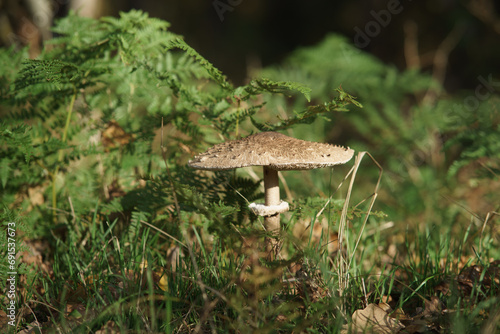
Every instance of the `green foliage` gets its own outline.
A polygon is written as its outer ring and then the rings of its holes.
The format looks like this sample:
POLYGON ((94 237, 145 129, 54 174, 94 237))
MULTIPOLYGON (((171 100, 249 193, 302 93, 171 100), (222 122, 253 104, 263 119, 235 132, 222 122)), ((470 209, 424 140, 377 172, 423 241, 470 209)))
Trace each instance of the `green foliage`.
MULTIPOLYGON (((314 125, 317 132, 329 135, 333 141, 343 140, 358 151, 367 150, 384 166, 384 188, 389 189, 380 202, 384 205, 384 211, 396 214, 400 218, 421 213, 429 214, 424 220, 441 224, 446 229, 449 225, 450 207, 442 201, 443 189, 455 187, 456 182, 454 178, 462 168, 478 162, 481 166, 477 173, 497 181, 500 155, 498 145, 500 101, 495 91, 486 100, 478 100, 477 108, 472 111, 466 101, 476 99, 474 92, 464 92, 462 96, 452 97, 445 94, 442 87, 428 75, 413 69, 399 71, 393 66, 383 64, 376 58, 363 52, 352 45, 343 37, 332 34, 317 46, 300 49, 292 53, 282 64, 263 70, 261 74, 274 80, 291 80, 303 82, 312 87, 312 101, 331 98, 331 92, 340 85, 362 101, 363 108, 337 118, 337 125, 334 132, 329 122, 322 119, 314 125), (437 216, 434 212, 442 212, 444 216, 437 216)), ((298 99, 293 101, 292 109, 300 107, 304 102, 298 99)))
POLYGON ((11 284, 6 280, 13 274, 16 280, 13 284, 16 289, 14 290, 15 300, 18 306, 21 300, 18 296, 18 288, 21 283, 19 280, 20 275, 25 275, 27 284, 35 284, 36 271, 30 266, 23 262, 23 258, 18 255, 27 254, 27 247, 22 242, 22 238, 31 236, 32 230, 25 222, 25 219, 19 213, 4 206, 1 208, 0 217, 0 244, 2 247, 0 250, 0 268, 1 272, 0 287, 3 291, 7 292, 10 288, 7 290, 7 284, 11 284))
MULTIPOLYGON (((262 200, 260 176, 242 171, 220 172, 196 171, 186 166, 193 155, 216 143, 261 131, 287 130, 304 139, 323 138, 361 150, 368 149, 381 162, 389 175, 380 196, 391 211, 411 212, 413 219, 436 223, 436 230, 459 219, 456 211, 441 208, 440 192, 463 166, 488 158, 489 178, 498 175, 498 98, 483 101, 475 113, 449 113, 457 99, 440 95, 443 89, 428 76, 414 70, 400 72, 353 47, 342 38, 331 34, 321 45, 296 51, 282 66, 263 70, 262 75, 238 87, 179 36, 169 30, 169 24, 137 10, 97 20, 70 15, 58 21, 53 29, 58 34, 37 59, 28 60, 26 51, 0 50, 0 61, 11 65, 0 67, 0 180, 2 187, 0 200, 7 209, 2 219, 21 221, 19 231, 33 233, 50 244, 44 254, 53 271, 40 273, 44 294, 31 287, 32 307, 53 322, 53 331, 96 331, 111 320, 120 330, 185 331, 216 331, 221 328, 245 332, 281 330, 338 332, 347 314, 364 305, 360 295, 366 296, 364 275, 375 269, 386 240, 378 224, 387 217, 380 211, 371 211, 366 228, 370 236, 358 235, 366 210, 359 204, 347 211, 348 230, 345 249, 330 251, 345 200, 334 197, 326 199, 336 186, 337 176, 330 170, 318 172, 289 178, 295 211, 287 216, 282 238, 285 257, 274 261, 266 261, 261 219, 249 214, 247 203, 262 200), (345 275, 352 284, 339 295, 338 285, 341 278, 331 258, 348 253, 349 268, 345 275), (88 312, 75 319, 65 313, 66 306, 83 304, 88 312), (293 235, 295 228, 305 229, 300 236, 293 235), (57 305, 55 311, 40 305, 57 305), (326 291, 320 299, 313 292, 326 291), (349 253, 360 248, 361 255, 349 253)), ((410 288, 432 293, 425 284, 436 286, 440 260, 450 260, 446 247, 461 257, 463 247, 478 243, 478 238, 464 239, 458 247, 450 238, 434 240, 429 233, 405 240, 417 243, 421 258, 410 258, 410 288)), ((390 276, 373 284, 377 290, 373 300, 397 290, 409 303, 415 300, 411 290, 393 288, 396 269, 390 269, 390 276)), ((478 259, 494 257, 496 238, 480 234, 478 259)), ((372 193, 373 171, 356 176, 363 199, 372 193)), ((19 267, 19 272, 28 274, 28 267, 19 267)))
MULTIPOLYGON (((336 89, 340 96, 330 102, 319 105, 309 106, 304 111, 297 113, 294 117, 283 120, 274 125, 262 124, 257 123, 252 117, 253 124, 261 131, 273 131, 282 130, 297 124, 309 124, 314 121, 317 115, 335 111, 347 111, 349 110, 345 107, 350 104, 354 104, 358 107, 362 107, 362 105, 349 95, 340 89, 336 89)), ((309 100, 308 96, 305 97, 309 100)))
MULTIPOLYGON (((364 250, 360 256, 355 256, 353 273, 373 272, 373 267, 358 268, 364 263, 374 263, 369 256, 380 251, 387 239, 399 251, 381 272, 387 273, 375 279, 368 275, 363 275, 352 281, 346 296, 349 304, 356 304, 365 291, 379 291, 371 296, 376 303, 390 294, 399 304, 392 306, 412 310, 423 304, 422 296, 434 295, 441 284, 450 280, 458 272, 457 261, 469 255, 469 263, 477 260, 486 271, 488 259, 498 258, 498 238, 492 240, 488 235, 497 229, 497 217, 486 222, 487 211, 498 211, 498 198, 494 192, 486 190, 481 197, 464 195, 487 189, 498 189, 500 153, 498 145, 500 101, 497 90, 481 100, 473 91, 450 96, 428 75, 416 70, 400 71, 351 46, 343 36, 329 35, 320 45, 296 50, 280 65, 265 69, 260 74, 275 80, 291 80, 305 83, 312 88, 312 101, 329 98, 333 89, 341 85, 362 101, 363 108, 336 118, 337 124, 334 128, 324 117, 301 131, 329 135, 332 142, 344 142, 358 151, 368 150, 384 168, 384 177, 377 203, 394 223, 390 233, 380 241, 377 236, 373 244, 363 237, 362 246, 364 250), (398 244, 399 235, 408 229, 412 231, 406 234, 406 252, 398 244), (476 249, 472 255, 469 249, 476 249)), ((462 297, 463 286, 453 286, 449 295, 438 297, 459 309, 466 299, 473 305, 482 305, 481 297, 489 301, 495 298, 490 289, 486 297, 480 288, 467 297, 462 297)), ((357 178, 361 181, 355 192, 368 195, 372 190, 362 184, 371 185, 374 175, 368 167, 357 178)), ((466 327, 476 332, 481 324, 476 309, 472 313, 468 311, 460 312, 460 317, 467 315, 466 327)), ((301 108, 305 101, 297 99, 288 102, 291 108, 301 108)), ((457 323, 457 318, 442 318, 448 328, 457 323)), ((495 318, 496 308, 488 304, 486 312, 495 318)))
MULTIPOLYGON (((311 122, 319 116, 347 110, 348 104, 361 105, 339 87, 337 97, 302 107, 277 123, 269 120, 269 108, 266 103, 277 96, 310 100, 311 89, 302 83, 255 78, 242 87, 234 87, 222 73, 180 37, 169 30, 169 24, 139 11, 132 11, 117 18, 106 17, 99 20, 79 17, 73 13, 57 22, 53 29, 57 35, 37 59, 27 59, 26 51, 0 50, 0 59, 11 59, 11 65, 0 68, 1 112, 0 162, 1 200, 4 205, 24 209, 26 223, 34 228, 39 238, 49 240, 54 273, 43 278, 46 294, 39 297, 46 305, 73 295, 87 295, 86 307, 116 307, 109 300, 127 300, 128 270, 139 268, 145 260, 157 271, 160 259, 166 267, 171 262, 159 251, 144 253, 146 243, 157 250, 169 245, 159 241, 158 229, 167 232, 170 241, 177 240, 184 247, 192 242, 186 239, 194 236, 202 249, 191 249, 198 254, 190 262, 184 260, 178 276, 168 274, 172 295, 186 295, 192 304, 198 304, 202 286, 180 280, 183 269, 194 280, 201 267, 203 284, 227 285, 241 274, 242 262, 250 256, 249 250, 244 250, 243 240, 261 238, 260 223, 247 209, 248 202, 261 199, 260 180, 236 173, 203 173, 184 167, 193 154, 225 139, 232 139, 261 130, 289 129, 296 124, 311 122), (203 247, 207 233, 211 235, 215 246, 203 247), (242 250, 239 256, 222 255, 236 248, 242 250), (166 150, 166 161, 159 153, 166 150)), ((279 314, 268 305, 258 305, 258 299, 274 294, 271 289, 254 300, 254 312, 269 312, 268 320, 279 314)), ((116 319, 126 328, 135 328, 142 322, 134 316, 116 319)), ((227 315, 234 319, 245 314, 240 300, 227 315)), ((75 322, 61 318, 51 318, 67 330, 77 328, 75 322)), ((271 273, 265 280, 276 287, 278 275, 271 273)), ((91 326, 99 326, 100 316, 88 321, 91 326)), ((149 278, 147 292, 153 294, 154 287, 149 278)), ((240 296, 241 291, 233 289, 228 295, 240 296)), ((182 314, 176 311, 170 317, 183 318, 182 314)), ((193 314, 190 321, 200 321, 199 315, 193 314)), ((279 263, 271 270, 281 270, 279 263)), ((188 311, 183 304, 178 310, 188 311)))
MULTIPOLYGON (((58 91, 71 91, 71 88, 77 83, 82 83, 83 75, 81 69, 74 65, 69 63, 65 63, 58 60, 53 60, 49 61, 45 60, 27 60, 19 74, 19 78, 14 83, 14 88, 19 95, 21 90, 26 92, 28 87, 30 88, 30 95, 36 95, 36 93, 33 94, 32 89, 38 90, 38 86, 46 84, 46 86, 40 88, 40 91, 44 91, 48 94, 58 91)), ((26 98, 26 95, 21 95, 21 98, 26 98)))
POLYGON ((498 180, 500 168, 499 162, 500 160, 500 97, 495 96, 488 100, 479 103, 477 109, 471 110, 463 105, 456 103, 453 106, 453 112, 448 111, 445 128, 450 137, 444 144, 444 148, 450 150, 457 147, 460 151, 458 158, 450 165, 448 172, 449 177, 455 176, 463 168, 476 162, 483 164, 484 168, 478 170, 478 177, 484 177, 498 180))
MULTIPOLYGON (((26 163, 29 164, 33 149, 31 139, 28 133, 30 129, 27 125, 20 123, 14 126, 11 124, 7 125, 6 122, 0 123, 1 129, 0 146, 3 148, 5 156, 14 155, 15 153, 23 155, 26 163), (9 149, 16 148, 15 151, 17 152, 5 152, 9 149)), ((4 182, 4 177, 2 177, 2 182, 5 188, 6 179, 4 182)))
POLYGON ((199 65, 200 65, 209 73, 213 80, 223 88, 228 90, 232 90, 232 86, 228 83, 224 75, 216 68, 210 63, 191 47, 185 43, 182 39, 178 38, 168 42, 166 46, 166 51, 176 48, 180 49, 186 52, 189 56, 193 57, 199 65))
POLYGON ((246 100, 252 96, 262 93, 267 92, 274 93, 278 93, 290 96, 293 91, 296 91, 302 93, 309 103, 310 99, 311 89, 303 84, 296 82, 288 82, 284 81, 280 82, 275 82, 265 78, 260 79, 255 79, 251 80, 247 86, 243 86, 236 90, 236 95, 241 96, 241 100, 246 100))

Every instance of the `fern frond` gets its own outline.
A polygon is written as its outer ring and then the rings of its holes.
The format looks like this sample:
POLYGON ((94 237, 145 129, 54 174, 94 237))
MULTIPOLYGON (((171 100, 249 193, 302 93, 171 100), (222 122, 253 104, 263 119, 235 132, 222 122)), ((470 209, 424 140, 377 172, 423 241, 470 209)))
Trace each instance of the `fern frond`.
POLYGON ((252 117, 251 119, 253 124, 261 131, 275 131, 285 129, 297 124, 308 124, 313 122, 318 115, 334 111, 341 112, 348 111, 347 105, 352 104, 358 107, 362 107, 362 105, 352 96, 346 93, 340 88, 336 90, 340 95, 331 101, 323 104, 310 106, 301 112, 297 113, 295 117, 289 118, 273 125, 258 122, 252 117))
POLYGON ((28 87, 32 87, 38 85, 43 85, 50 90, 62 90, 63 88, 72 87, 83 78, 83 72, 75 65, 57 60, 27 60, 22 64, 24 65, 19 74, 19 76, 14 83, 16 91, 20 91, 28 87))
POLYGON ((296 91, 300 93, 310 102, 311 89, 305 85, 297 82, 285 81, 273 81, 269 79, 265 78, 251 80, 249 84, 245 86, 240 87, 235 90, 235 95, 241 95, 241 100, 246 100, 251 97, 265 92, 276 94, 282 94, 286 96, 291 96, 292 92, 296 91))
MULTIPOLYGON (((16 153, 20 152, 24 155, 24 159, 27 164, 29 164, 32 155, 33 149, 32 141, 30 135, 29 136, 30 127, 22 123, 16 124, 7 124, 4 120, 0 124, 0 147, 7 152, 11 150, 16 153)), ((3 159, 3 153, 2 156, 3 159)))
POLYGON ((228 90, 232 90, 232 85, 228 82, 226 78, 221 71, 216 68, 207 60, 191 47, 184 42, 181 38, 176 38, 169 42, 165 48, 165 51, 169 51, 176 48, 185 51, 189 55, 193 57, 210 75, 221 87, 228 90))

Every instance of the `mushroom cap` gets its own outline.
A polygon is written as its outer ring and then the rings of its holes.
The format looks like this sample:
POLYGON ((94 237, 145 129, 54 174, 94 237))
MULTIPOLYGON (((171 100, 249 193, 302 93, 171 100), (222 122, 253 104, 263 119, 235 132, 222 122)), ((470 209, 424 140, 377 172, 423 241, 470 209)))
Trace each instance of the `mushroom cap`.
POLYGON ((311 142, 297 139, 275 132, 262 132, 241 139, 218 144, 210 148, 205 152, 194 157, 188 164, 191 167, 199 169, 216 170, 224 170, 250 166, 267 166, 275 170, 303 170, 312 169, 336 165, 345 163, 351 159, 354 153, 352 149, 325 143, 311 142))

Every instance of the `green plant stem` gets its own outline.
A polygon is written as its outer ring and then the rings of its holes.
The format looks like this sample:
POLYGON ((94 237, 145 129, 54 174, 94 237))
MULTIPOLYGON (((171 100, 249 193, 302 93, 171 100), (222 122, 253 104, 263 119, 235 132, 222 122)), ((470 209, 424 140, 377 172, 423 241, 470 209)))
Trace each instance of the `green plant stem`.
MULTIPOLYGON (((76 97, 76 91, 75 89, 68 107, 68 111, 65 126, 63 131, 62 142, 66 144, 68 131, 76 97)), ((54 224, 56 221, 57 198, 56 189, 56 180, 59 169, 59 164, 58 164, 52 174, 52 206, 54 211, 53 218, 54 224)), ((61 162, 64 156, 63 149, 59 150, 58 163, 61 162)))

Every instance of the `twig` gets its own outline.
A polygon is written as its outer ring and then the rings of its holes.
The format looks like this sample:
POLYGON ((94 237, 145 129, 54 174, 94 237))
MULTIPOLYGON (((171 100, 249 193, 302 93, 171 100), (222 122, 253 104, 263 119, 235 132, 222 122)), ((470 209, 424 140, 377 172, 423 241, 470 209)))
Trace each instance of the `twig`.
POLYGON ((404 54, 406 62, 407 68, 420 68, 421 64, 420 58, 418 50, 418 27, 416 23, 412 20, 404 22, 404 32, 405 36, 404 43, 404 54))
MULTIPOLYGON (((448 35, 440 44, 434 54, 433 61, 433 73, 432 75, 435 80, 441 84, 445 83, 444 82, 445 76, 448 64, 449 56, 452 51, 456 46, 460 40, 465 31, 465 27, 463 26, 455 25, 451 32, 448 35)), ((434 88, 430 87, 427 91, 423 99, 423 103, 429 104, 433 102, 436 98, 434 88)))
POLYGON ((445 76, 448 63, 449 56, 451 52, 456 46, 460 40, 466 29, 463 26, 455 25, 451 32, 446 37, 440 44, 434 55, 434 61, 433 76, 438 82, 442 84, 445 76))
POLYGON ((466 6, 470 13, 475 16, 484 23, 492 28, 496 32, 494 33, 500 34, 500 18, 495 15, 495 3, 491 0, 470 0, 466 6))
POLYGON ((491 211, 489 212, 488 212, 483 224, 480 235, 479 246, 479 253, 480 255, 482 251, 482 247, 483 233, 487 224, 492 217, 495 216, 500 216, 500 214, 499 212, 491 211))
MULTIPOLYGON (((32 323, 28 324, 28 326, 37 327, 39 332, 41 333, 41 326, 40 322, 39 322, 37 317, 32 308, 25 302, 24 305, 24 307, 28 308, 30 311, 35 320, 35 326, 32 326, 32 323)), ((27 330, 28 330, 32 329, 28 327, 27 330)))
POLYGON ((362 285, 363 294, 364 298, 365 305, 363 306, 367 307, 368 305, 368 298, 367 296, 365 282, 364 277, 361 277, 362 285))

